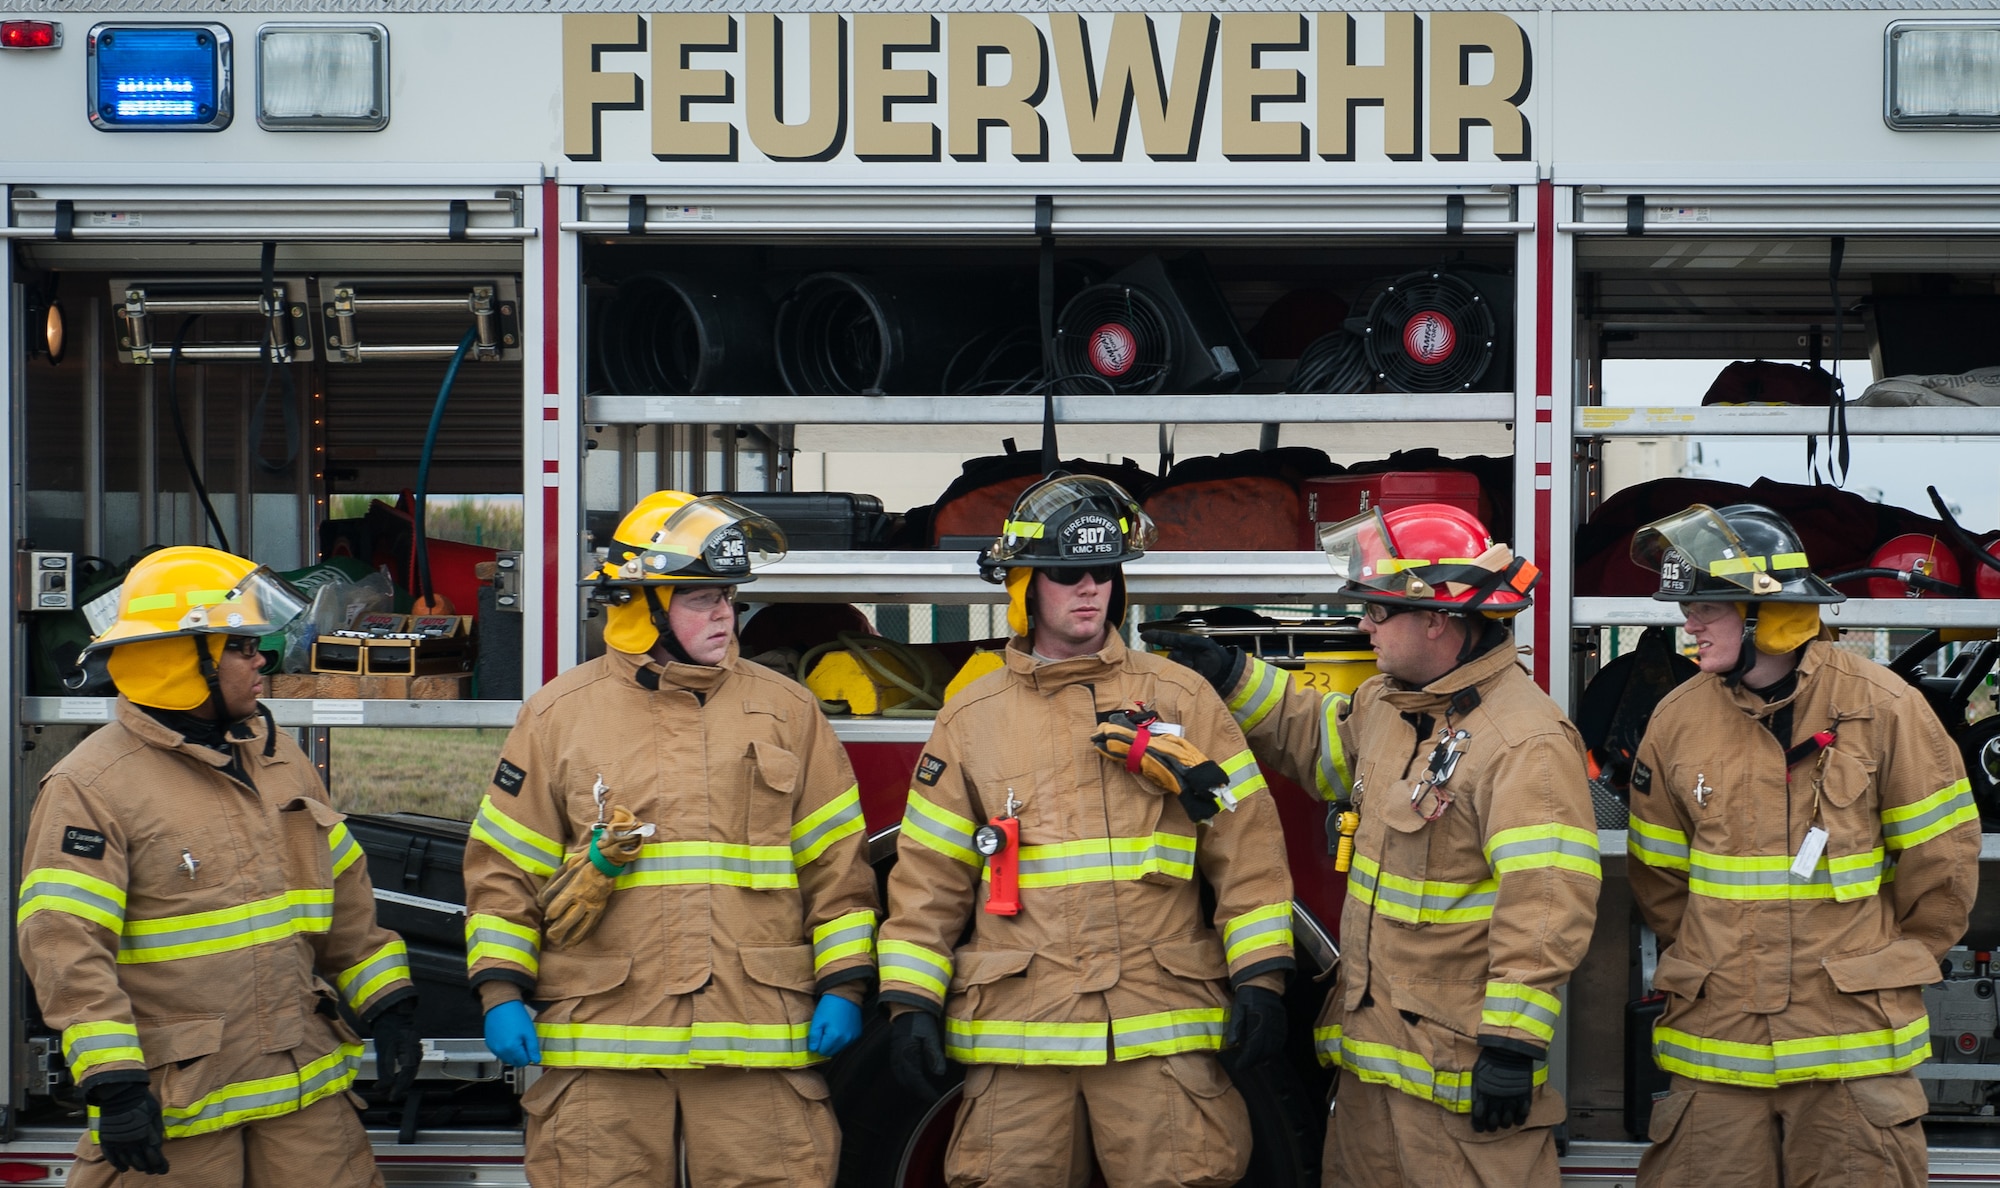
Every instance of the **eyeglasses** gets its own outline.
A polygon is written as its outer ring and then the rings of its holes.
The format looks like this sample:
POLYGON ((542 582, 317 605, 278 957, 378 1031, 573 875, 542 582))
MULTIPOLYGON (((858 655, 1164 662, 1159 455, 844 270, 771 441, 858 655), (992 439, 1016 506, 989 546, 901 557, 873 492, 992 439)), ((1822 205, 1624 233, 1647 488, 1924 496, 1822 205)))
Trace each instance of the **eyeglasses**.
POLYGON ((675 594, 675 601, 684 609, 695 614, 709 614, 728 601, 730 589, 722 587, 711 587, 702 589, 675 594))
POLYGON ((260 638, 253 636, 230 636, 225 639, 224 652, 232 652, 248 658, 257 658, 260 654, 260 638))
POLYGON ((1053 583, 1065 586, 1077 585, 1087 575, 1098 584, 1103 585, 1111 583, 1120 571, 1117 565, 1106 565, 1080 568, 1045 568, 1040 571, 1053 583))
POLYGON ((1685 618, 1704 625, 1713 624, 1734 611, 1734 605, 1726 602, 1690 602, 1682 604, 1685 618))
POLYGON ((1369 603, 1364 606, 1363 617, 1368 621, 1378 625, 1387 622, 1390 618, 1421 608, 1402 606, 1396 606, 1380 603, 1369 603))

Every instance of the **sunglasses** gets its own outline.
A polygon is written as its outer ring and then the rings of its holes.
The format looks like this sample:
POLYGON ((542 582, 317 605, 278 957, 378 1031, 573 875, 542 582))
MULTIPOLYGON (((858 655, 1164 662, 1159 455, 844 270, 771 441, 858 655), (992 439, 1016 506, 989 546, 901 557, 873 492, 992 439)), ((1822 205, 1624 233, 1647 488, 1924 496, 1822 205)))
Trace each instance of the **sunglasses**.
POLYGON ((1100 585, 1111 583, 1120 570, 1117 565, 1106 565, 1081 568, 1046 568, 1041 571, 1050 581, 1058 585, 1069 586, 1076 585, 1087 575, 1100 585))
POLYGON ((1402 606, 1395 606, 1379 603, 1369 603, 1364 606, 1363 615, 1368 621, 1379 625, 1398 615, 1404 614, 1421 608, 1402 606))
POLYGON ((242 656, 255 658, 260 655, 260 638, 252 636, 232 636, 225 639, 224 652, 232 652, 242 656))

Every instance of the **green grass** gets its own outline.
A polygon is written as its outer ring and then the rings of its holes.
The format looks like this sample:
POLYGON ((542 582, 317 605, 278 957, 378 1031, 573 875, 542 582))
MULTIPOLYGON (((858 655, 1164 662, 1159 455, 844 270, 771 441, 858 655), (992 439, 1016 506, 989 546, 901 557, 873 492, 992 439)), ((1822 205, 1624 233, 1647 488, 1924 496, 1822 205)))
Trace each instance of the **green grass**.
POLYGON ((340 728, 331 731, 331 787, 334 804, 343 812, 373 813, 406 811, 469 821, 489 786, 507 731, 503 729, 390 729, 340 728))
MULTIPOLYGON (((432 495, 428 501, 426 530, 430 538, 485 546, 501 550, 520 550, 523 546, 523 505, 519 496, 432 495)), ((329 516, 335 519, 364 517, 371 500, 378 499, 392 506, 396 503, 395 495, 335 494, 332 499, 329 516)))

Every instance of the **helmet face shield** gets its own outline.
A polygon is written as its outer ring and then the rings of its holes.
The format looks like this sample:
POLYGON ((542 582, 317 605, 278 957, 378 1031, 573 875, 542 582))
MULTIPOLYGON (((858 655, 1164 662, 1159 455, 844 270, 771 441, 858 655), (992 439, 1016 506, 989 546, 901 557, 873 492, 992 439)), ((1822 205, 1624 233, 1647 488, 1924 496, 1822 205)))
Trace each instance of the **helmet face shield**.
POLYGON ((1379 509, 1371 509, 1347 520, 1322 526, 1319 532, 1319 543, 1327 556, 1337 578, 1350 582, 1362 582, 1384 577, 1399 571, 1396 562, 1400 560, 1387 525, 1379 509))
POLYGON ((1779 592, 1780 584, 1768 571, 1805 567, 1804 555, 1769 557, 1754 554, 1721 515, 1706 505, 1696 504, 1677 514, 1642 527, 1634 536, 1631 552, 1634 563, 1661 574, 1660 595, 1671 598, 1693 598, 1698 592, 1698 580, 1705 577, 1724 584, 1720 591, 1711 585, 1706 593, 1718 600, 1726 600, 1731 586, 1758 598, 1779 592))
POLYGON ((721 496, 703 496, 675 510, 634 556, 608 564, 605 579, 616 584, 640 584, 656 581, 734 584, 751 580, 751 570, 782 559, 788 549, 785 534, 775 521, 721 496))
POLYGON ((1156 540, 1157 528, 1136 501, 1116 483, 1095 476, 1059 474, 1028 488, 1016 502, 1000 535, 984 556, 989 563, 1070 564, 1117 563, 1140 554, 1156 540))
POLYGON ((260 566, 214 602, 200 602, 200 593, 190 593, 187 598, 192 605, 182 620, 182 629, 193 632, 259 636, 280 632, 310 608, 310 599, 267 567, 260 566))

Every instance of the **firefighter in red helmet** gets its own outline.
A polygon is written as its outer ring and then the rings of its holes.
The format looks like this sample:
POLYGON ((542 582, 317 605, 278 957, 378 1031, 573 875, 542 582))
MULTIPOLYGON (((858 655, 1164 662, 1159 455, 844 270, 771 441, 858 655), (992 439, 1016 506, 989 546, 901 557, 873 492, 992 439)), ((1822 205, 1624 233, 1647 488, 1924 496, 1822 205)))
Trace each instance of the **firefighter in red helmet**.
POLYGON ((1340 1070, 1324 1161, 1332 1183, 1354 1185, 1556 1185, 1559 1177, 1552 1127, 1565 1115, 1561 1097, 1547 1085, 1546 1056, 1562 1006, 1558 996, 1590 939, 1600 878, 1594 818, 1579 734, 1516 661, 1508 620, 1529 606, 1537 569, 1491 538, 1477 518, 1453 506, 1427 504, 1357 516, 1320 533, 1346 600, 1359 603, 1380 671, 1349 696, 1311 691, 1272 664, 1199 636, 1158 632, 1147 637, 1212 681, 1259 757, 1329 802, 1329 824, 1351 865, 1340 934, 1343 961, 1313 1034, 1321 1062, 1340 1070))

